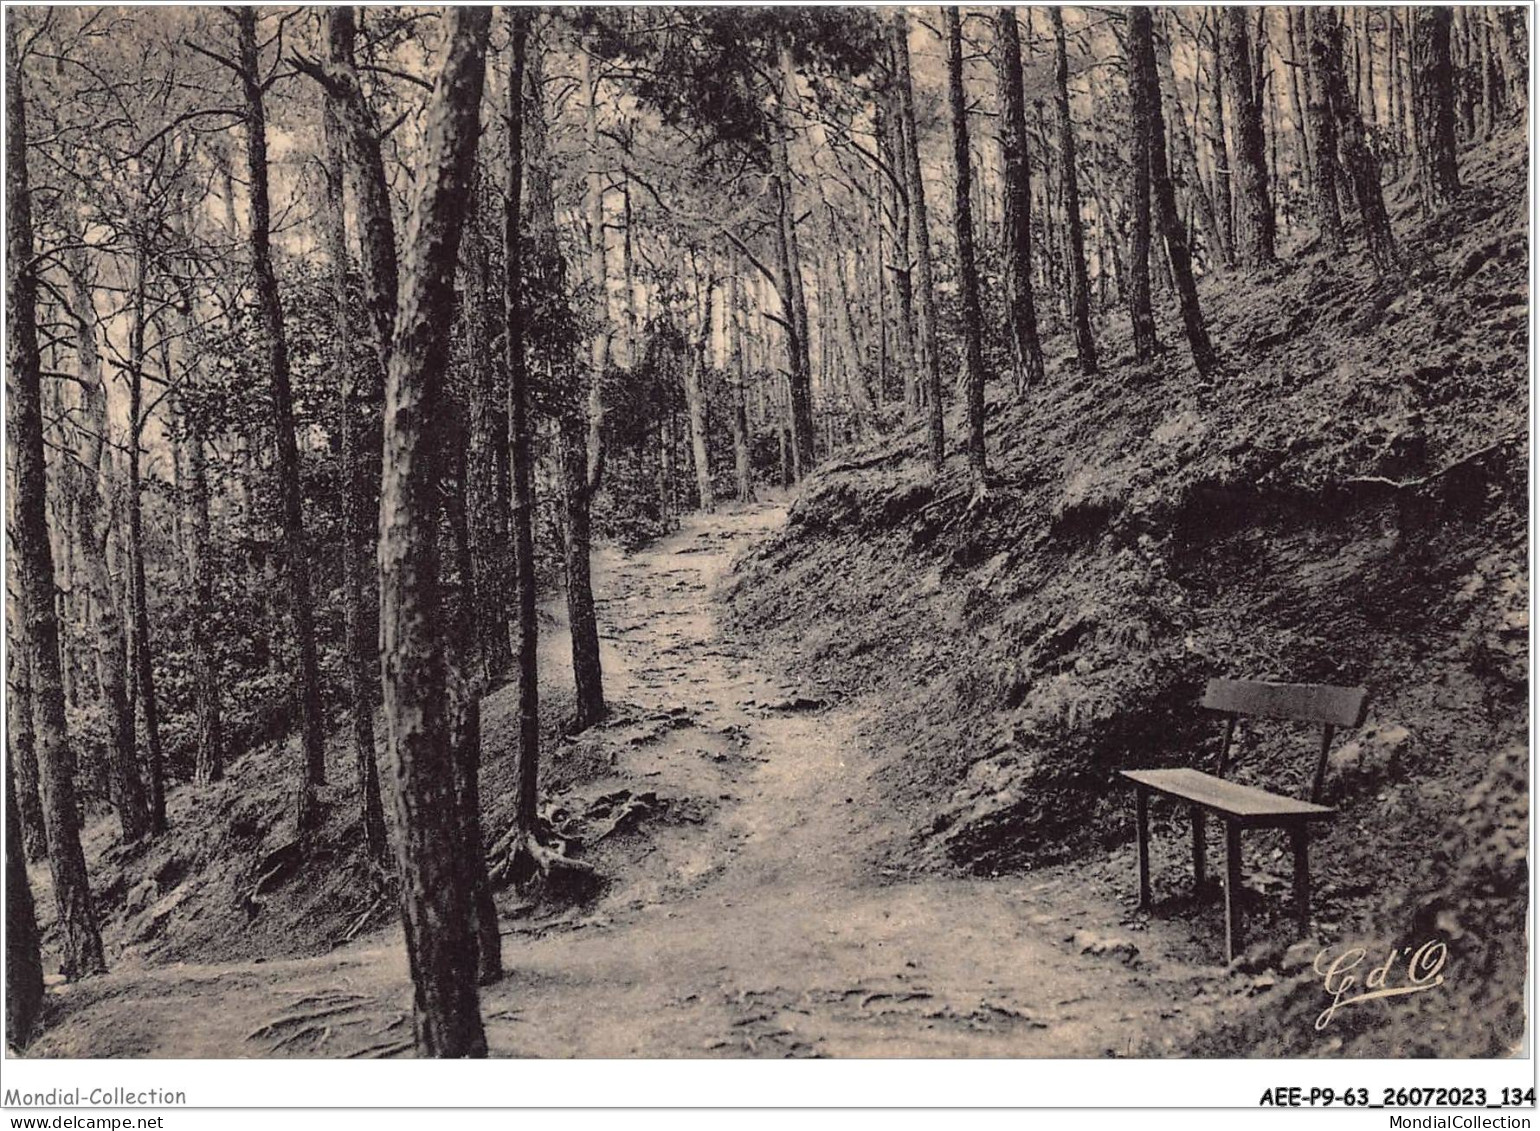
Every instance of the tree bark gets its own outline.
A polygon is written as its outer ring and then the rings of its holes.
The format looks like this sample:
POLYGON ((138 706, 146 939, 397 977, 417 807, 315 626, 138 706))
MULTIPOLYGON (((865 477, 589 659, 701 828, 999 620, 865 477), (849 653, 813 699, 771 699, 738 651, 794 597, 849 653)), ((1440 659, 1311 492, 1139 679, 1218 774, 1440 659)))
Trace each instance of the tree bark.
POLYGON ((995 10, 1001 114, 1000 139, 1003 155, 1005 192, 1004 221, 1014 387, 1019 394, 1043 381, 1045 366, 1038 330, 1032 282, 1031 247, 1031 177, 1028 156, 1020 37, 1015 8, 1005 7, 995 10))
POLYGON ((463 832, 446 699, 446 660, 437 527, 443 398, 454 306, 454 273, 473 172, 490 8, 452 8, 446 14, 446 57, 425 111, 419 189, 407 227, 402 282, 386 386, 383 478, 379 538, 383 680, 387 742, 394 757, 402 915, 413 982, 416 1038, 421 1054, 434 1057, 485 1056, 486 1041, 479 1013, 472 899, 460 859, 463 832))
POLYGON ((982 321, 974 243, 971 194, 972 188, 971 157, 966 117, 967 109, 962 70, 961 17, 958 7, 950 6, 945 9, 948 50, 948 93, 951 116, 955 186, 954 216, 962 306, 969 425, 968 460, 971 478, 977 491, 985 486, 987 468, 985 437, 985 377, 982 352, 982 321))
POLYGON ((776 136, 772 142, 773 175, 776 183, 778 216, 777 247, 780 263, 782 307, 789 324, 791 411, 796 474, 798 479, 810 473, 816 461, 809 327, 797 224, 796 205, 790 166, 790 108, 796 97, 795 72, 789 47, 783 44, 780 52, 776 104, 776 136))
POLYGON ((1180 220, 1168 165, 1150 8, 1130 8, 1130 63, 1140 92, 1136 103, 1150 115, 1147 130, 1151 139, 1149 150, 1151 187, 1194 364, 1202 376, 1210 376, 1218 370, 1218 361, 1208 336, 1199 304, 1185 232, 1180 220))
POLYGON ((712 513, 715 509, 715 495, 709 459, 704 371, 706 363, 706 350, 711 328, 716 279, 708 277, 703 279, 696 273, 696 288, 701 294, 700 321, 696 339, 692 344, 685 368, 684 380, 692 453, 697 489, 698 506, 703 512, 712 513))
POLYGON ((746 342, 746 312, 743 305, 743 289, 739 265, 735 260, 730 273, 729 304, 727 314, 729 329, 732 335, 732 403, 730 415, 733 433, 736 499, 741 503, 754 502, 746 396, 748 366, 746 342))
POLYGON ((1070 315, 1075 337, 1078 367, 1083 374, 1095 374, 1099 367, 1090 322, 1090 290, 1086 264, 1073 124, 1070 109, 1066 42, 1061 7, 1055 6, 1049 9, 1055 44, 1055 83, 1061 169, 1061 201, 1065 213, 1068 253, 1070 315))
POLYGON ((129 562, 130 627, 135 688, 144 718, 147 750, 144 768, 147 787, 151 833, 162 833, 166 827, 163 757, 154 674, 143 539, 141 458, 143 429, 147 422, 142 403, 143 381, 146 358, 146 278, 149 257, 141 247, 136 263, 129 343, 129 411, 127 503, 128 507, 127 550, 129 562))
POLYGON ((1334 256, 1346 252, 1346 241, 1342 225, 1337 180, 1337 143, 1336 126, 1326 83, 1326 75, 1330 65, 1328 37, 1323 33, 1320 14, 1313 8, 1305 8, 1302 14, 1311 62, 1307 75, 1307 115, 1314 154, 1313 177, 1314 200, 1317 224, 1322 242, 1334 256))
POLYGON ((1236 190, 1235 252, 1238 262, 1249 267, 1265 266, 1275 261, 1275 221, 1270 197, 1268 171, 1260 105, 1252 64, 1252 50, 1249 23, 1251 9, 1232 6, 1221 9, 1224 78, 1226 85, 1225 101, 1229 104, 1234 132, 1232 157, 1236 190))
MULTIPOLYGON (((389 284, 364 285, 366 292, 386 286, 394 293, 394 225, 387 211, 384 224, 372 212, 380 203, 366 183, 378 158, 378 139, 366 119, 350 130, 349 117, 360 115, 345 86, 328 86, 324 123, 327 147, 327 244, 332 267, 333 344, 340 401, 342 474, 342 561, 346 670, 360 822, 370 860, 383 867, 389 859, 374 733, 374 713, 379 683, 378 625, 369 603, 372 542, 378 527, 379 435, 376 421, 382 394, 370 368, 353 357, 349 294, 345 186, 350 144, 358 169, 354 191, 364 218, 361 246, 382 238, 390 244, 389 284)), ((353 77, 355 28, 352 8, 334 6, 325 14, 330 63, 349 78, 353 77)), ((389 353, 374 342, 377 357, 389 353)))
POLYGON ((1352 179, 1371 258, 1381 274, 1398 270, 1399 258, 1382 195, 1378 162, 1368 146, 1363 125, 1347 84, 1342 59, 1341 18, 1328 8, 1311 8, 1307 16, 1314 24, 1313 36, 1321 39, 1317 51, 1328 97, 1333 109, 1348 173, 1352 179))
POLYGON ((314 787, 325 783, 325 732, 305 531, 299 456, 295 426, 287 341, 270 244, 271 209, 269 196, 266 118, 259 70, 255 8, 245 7, 235 10, 239 36, 239 72, 245 96, 247 173, 251 212, 249 238, 258 311, 263 328, 271 388, 276 471, 291 619, 298 663, 295 673, 295 694, 301 708, 301 758, 295 816, 300 830, 308 830, 316 820, 314 787))
POLYGON ((1418 72, 1417 88, 1423 100, 1423 109, 1419 119, 1423 132, 1421 148, 1424 158, 1420 186, 1424 209, 1435 210, 1446 206, 1459 191, 1455 125, 1456 116, 1453 63, 1451 57, 1451 9, 1447 7, 1420 7, 1415 11, 1414 40, 1418 72))
POLYGON ((503 242, 505 263, 504 318, 505 364, 507 368, 509 439, 512 468, 512 507, 509 520, 513 536, 516 604, 515 650, 519 722, 519 739, 514 816, 517 843, 525 844, 536 834, 539 745, 537 594, 533 530, 534 508, 534 437, 531 418, 530 384, 524 348, 523 265, 520 236, 520 222, 524 159, 523 142, 525 64, 530 13, 525 8, 510 9, 510 77, 507 108, 508 138, 503 242))
POLYGON ((490 257, 485 223, 489 188, 478 178, 469 229, 464 242, 468 284, 462 316, 470 371, 468 384, 469 412, 467 495, 469 537, 478 611, 470 626, 478 642, 482 664, 489 679, 506 670, 511 661, 509 584, 511 580, 511 547, 508 523, 511 505, 506 392, 492 356, 491 335, 501 315, 492 300, 490 257))
POLYGON ((1143 363, 1153 360, 1159 348, 1151 299, 1150 259, 1152 222, 1151 207, 1151 135, 1159 119, 1149 102, 1155 92, 1139 65, 1144 44, 1137 38, 1148 30, 1148 23, 1130 9, 1129 44, 1129 80, 1131 111, 1130 163, 1131 167, 1130 211, 1131 215, 1129 304, 1136 361, 1143 363))
POLYGON ((919 150, 908 39, 909 31, 908 19, 901 11, 894 11, 892 18, 892 39, 900 107, 899 133, 904 154, 905 179, 909 206, 911 251, 918 311, 918 354, 916 365, 920 375, 917 387, 927 410, 928 447, 933 475, 939 479, 944 467, 944 418, 936 308, 930 250, 928 214, 919 150))
POLYGON ((86 481, 75 508, 76 536, 83 558, 92 611, 96 675, 109 736, 109 780, 125 843, 133 843, 149 833, 151 825, 149 807, 137 759, 137 742, 133 710, 128 694, 123 625, 108 556, 114 475, 111 461, 104 456, 109 423, 107 392, 96 337, 96 313, 86 273, 83 250, 68 257, 72 320, 75 324, 77 372, 81 382, 82 440, 76 455, 86 481))
POLYGON ((1205 242, 1206 263, 1212 271, 1224 262, 1224 238, 1220 230, 1213 200, 1202 175, 1193 138, 1176 83, 1171 56, 1171 47, 1168 35, 1156 44, 1163 110, 1169 126, 1174 159, 1171 163, 1173 182, 1178 191, 1185 188, 1194 202, 1205 242))
POLYGON ((21 607, 33 681, 33 720, 50 869, 55 897, 64 976, 72 980, 107 970, 79 835, 80 818, 75 791, 75 755, 68 739, 61 671, 52 550, 48 530, 41 388, 41 363, 36 322, 37 290, 28 171, 25 96, 14 26, 6 34, 6 171, 8 375, 11 383, 7 404, 8 440, 13 454, 15 491, 12 540, 17 556, 21 607))
POLYGON ((8 1049, 23 1049, 34 1036, 44 1000, 44 986, 40 937, 27 869, 23 840, 23 818, 18 802, 12 764, 8 761, 4 770, 5 810, 5 891, 6 913, 5 948, 5 1044, 8 1049))
MULTIPOLYGON (((43 805, 39 790, 39 773, 33 721, 34 708, 29 655, 30 651, 21 622, 18 589, 8 585, 6 617, 8 636, 7 661, 8 669, 6 709, 8 765, 15 771, 20 831, 26 861, 40 861, 47 857, 47 844, 43 805)), ((12 546, 8 572, 14 573, 16 557, 12 546)))
MULTIPOLYGON (((1221 28, 1222 16, 1218 9, 1205 10, 1203 19, 1208 28, 1212 77, 1208 113, 1205 119, 1205 129, 1212 157, 1214 185, 1213 197, 1223 239, 1222 252, 1225 266, 1234 266, 1235 260, 1234 200, 1231 162, 1226 134, 1225 89, 1221 28)), ((1202 29, 1200 24, 1199 41, 1195 46, 1200 62, 1203 52, 1202 29)))
MULTIPOLYGON (((587 412, 580 396, 581 376, 563 365, 563 376, 572 375, 570 386, 557 392, 556 460, 561 494, 564 576, 576 696, 573 730, 582 730, 602 720, 606 711, 591 575, 591 499, 598 482, 590 477, 587 412)), ((533 268, 548 273, 547 287, 553 294, 562 290, 564 267, 557 237, 555 205, 551 185, 545 116, 541 101, 540 55, 526 59, 529 72, 529 114, 524 142, 530 173, 530 214, 533 242, 539 262, 533 268)))

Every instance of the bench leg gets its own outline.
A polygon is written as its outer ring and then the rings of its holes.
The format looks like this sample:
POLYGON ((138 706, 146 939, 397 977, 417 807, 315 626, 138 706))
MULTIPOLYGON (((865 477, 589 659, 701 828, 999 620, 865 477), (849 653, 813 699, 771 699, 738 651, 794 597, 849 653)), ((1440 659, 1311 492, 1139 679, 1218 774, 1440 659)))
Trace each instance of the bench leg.
POLYGON ((1190 812, 1192 827, 1192 847, 1195 884, 1195 893, 1201 898, 1206 882, 1206 841, 1205 812, 1200 808, 1192 805, 1190 812))
POLYGON ((1300 936, 1309 934, 1310 910, 1310 883, 1308 853, 1308 826, 1302 822, 1289 829, 1294 861, 1294 909, 1300 936))
POLYGON ((1226 844, 1225 905, 1226 948, 1226 962, 1234 962, 1243 944, 1241 902, 1241 830, 1239 824, 1227 820, 1225 834, 1226 844))
POLYGON ((1148 816, 1149 798, 1147 790, 1141 787, 1136 789, 1137 861, 1139 896, 1138 906, 1142 909, 1148 907, 1151 901, 1149 857, 1149 820, 1148 816))

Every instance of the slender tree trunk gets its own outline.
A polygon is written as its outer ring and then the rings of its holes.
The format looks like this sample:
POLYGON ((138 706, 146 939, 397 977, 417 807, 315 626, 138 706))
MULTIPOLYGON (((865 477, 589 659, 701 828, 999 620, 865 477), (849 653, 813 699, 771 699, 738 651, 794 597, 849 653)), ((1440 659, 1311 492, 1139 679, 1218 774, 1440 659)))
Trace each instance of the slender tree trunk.
POLYGON ((1090 323, 1090 290, 1085 257, 1083 225, 1081 216, 1074 132, 1070 108, 1066 42, 1061 7, 1055 6, 1049 9, 1055 43, 1055 81, 1061 168, 1061 196, 1065 214, 1068 245, 1070 294, 1070 314, 1075 336, 1078 366, 1083 374, 1097 373, 1098 361, 1090 323))
MULTIPOLYGON (((14 27, 6 36, 6 85, 7 367, 10 384, 7 400, 8 441, 14 462, 13 544, 18 561, 19 594, 32 675, 33 719, 45 829, 65 978, 73 980, 107 970, 79 835, 80 819, 75 790, 75 755, 67 733, 60 660, 52 549, 49 542, 41 390, 41 361, 36 324, 37 290, 28 171, 25 97, 14 27)), ((19 858, 8 843, 8 856, 19 858)))
MULTIPOLYGON (((1308 185, 1313 181, 1312 145, 1305 121, 1305 92, 1308 86, 1308 62, 1300 26, 1302 22, 1302 9, 1296 6, 1287 6, 1285 12, 1289 57, 1286 61, 1288 72, 1288 88, 1291 122, 1297 144, 1296 149, 1298 165, 1304 184, 1308 185)), ((1171 81, 1162 74, 1163 83, 1171 81)))
MULTIPOLYGON (((327 88, 325 123, 327 150, 327 238, 332 267, 334 341, 341 420, 344 632, 350 719, 361 823, 370 860, 383 867, 389 860, 373 723, 379 675, 377 614, 371 614, 369 596, 373 538, 378 528, 378 509, 374 491, 379 476, 377 423, 381 391, 369 368, 353 356, 349 311, 347 231, 344 185, 350 139, 359 168, 355 196, 369 209, 369 158, 359 151, 378 145, 367 123, 351 131, 349 97, 345 86, 335 85, 327 88)), ((327 10, 326 27, 330 62, 351 78, 353 69, 355 29, 352 8, 336 7, 327 10)), ((382 238, 389 240, 394 261, 393 223, 382 237, 366 223, 363 239, 382 238)), ((376 356, 384 356, 376 341, 376 356)))
MULTIPOLYGON (((182 317, 182 341, 192 343, 196 353, 182 378, 182 422, 187 481, 183 494, 184 553, 193 596, 193 615, 191 628, 194 681, 194 697, 198 737, 193 766, 193 781, 203 786, 222 779, 224 755, 223 712, 220 674, 212 632, 216 617, 210 523, 210 489, 207 464, 205 411, 198 371, 205 348, 194 322, 191 295, 184 294, 185 312, 182 317)), ((184 351, 184 365, 189 363, 184 351)))
MULTIPOLYGON (((1208 9, 1203 19, 1209 23, 1212 71, 1211 94, 1206 130, 1213 158, 1215 206, 1224 240, 1222 250, 1225 264, 1231 267, 1235 262, 1234 203, 1232 187, 1232 167, 1226 135, 1225 108, 1227 84, 1225 80, 1220 25, 1223 18, 1220 9, 1208 9)), ((1200 41, 1196 48, 1201 65, 1202 49, 1200 28, 1200 41)))
POLYGON ((4 771, 5 808, 5 892, 6 914, 5 947, 5 1044, 8 1049, 24 1049, 36 1031, 44 997, 44 986, 40 937, 27 870, 23 839, 24 820, 18 802, 12 762, 7 761, 4 771))
POLYGON ((147 746, 145 766, 151 833, 160 833, 166 829, 163 758, 154 675, 143 542, 141 454, 143 429, 147 422, 142 403, 143 373, 146 357, 146 277, 148 258, 141 248, 135 270, 135 282, 129 345, 129 394, 128 479, 127 485, 129 581, 132 652, 136 692, 143 711, 147 746))
POLYGON ((729 306, 727 312, 728 323, 732 338, 732 403, 730 416, 732 424, 735 462, 735 497, 739 503, 754 502, 749 442, 749 430, 746 398, 747 372, 746 313, 743 307, 743 289, 739 263, 733 262, 730 273, 729 306))
POLYGON ((1348 173, 1352 179, 1371 258, 1381 273, 1398 270, 1399 259, 1381 190, 1378 163, 1368 146, 1363 125, 1348 88, 1342 62, 1342 25, 1339 17, 1328 8, 1311 8, 1309 14, 1315 26, 1313 36, 1321 39, 1317 54, 1320 61, 1328 98, 1334 111, 1348 173))
POLYGON ((108 400, 95 333, 95 309, 85 272, 84 252, 77 252, 69 258, 72 316, 75 323, 78 374, 81 380, 82 440, 77 456, 86 481, 75 512, 77 540, 81 548, 91 601, 95 650, 95 668, 110 742, 108 752, 112 798, 119 817, 125 843, 133 843, 149 833, 151 826, 149 806, 137 759, 137 741, 123 646, 124 628, 109 561, 110 520, 114 477, 111 462, 105 455, 109 425, 108 400))
POLYGON ((948 92, 951 116, 955 186, 954 219, 961 295, 969 430, 968 459, 971 478, 976 490, 983 490, 986 480, 985 413, 985 377, 982 353, 982 319, 974 245, 971 194, 972 177, 971 156, 966 118, 967 108, 962 72, 961 17, 958 7, 950 6, 945 9, 948 52, 948 92))
POLYGON ((591 74, 590 52, 585 50, 579 53, 580 82, 586 92, 585 118, 587 147, 586 206, 588 233, 589 280, 594 292, 596 327, 590 343, 590 369, 587 417, 587 491, 590 496, 598 490, 606 457, 604 427, 604 382, 609 360, 612 321, 609 301, 604 220, 604 182, 599 164, 598 101, 598 78, 591 74))
POLYGON ((904 152, 905 177, 909 206, 912 252, 918 303, 918 391, 928 410, 927 416, 929 452, 933 475, 939 478, 944 468, 944 418, 936 310, 930 250, 928 216, 920 158, 908 42, 909 28, 907 17, 896 10, 892 17, 892 36, 901 119, 899 128, 904 152))
POLYGON ((1143 45, 1134 38, 1147 28, 1147 20, 1138 23, 1138 16, 1130 10, 1129 77, 1131 112, 1131 131, 1129 157, 1131 168, 1130 212, 1131 216, 1129 301, 1136 361, 1143 363, 1153 360, 1159 348, 1151 299, 1150 261, 1152 220, 1151 211, 1151 133, 1159 119, 1149 101, 1155 93, 1137 64, 1143 45))
POLYGON ((510 72, 507 113, 509 137, 505 189, 504 238, 505 280, 504 299, 505 363, 507 370, 509 437, 512 471, 512 508, 509 522, 513 536, 516 604, 515 652, 519 719, 518 766, 514 818, 518 844, 526 844, 535 837, 539 754, 536 567, 534 549, 534 436, 531 417, 530 385, 524 347, 523 272, 520 226, 524 157, 523 151, 524 95, 529 9, 515 8, 510 11, 510 72))
POLYGON ((402 915, 413 982, 416 1037, 421 1053, 434 1057, 485 1056, 486 1042, 479 1013, 473 900, 460 859, 463 830, 446 700, 446 662, 437 529, 441 420, 454 302, 454 271, 474 166, 490 8, 453 8, 446 13, 446 58, 425 111, 419 189, 409 222, 390 367, 386 379, 383 479, 379 543, 383 677, 387 742, 394 757, 402 915))
POLYGON ((325 734, 300 478, 300 463, 295 426, 287 342, 270 245, 271 208, 269 198, 266 119, 259 70, 255 8, 236 9, 239 38, 239 65, 245 96, 248 191, 251 203, 250 243, 257 304, 264 332, 272 402, 276 471, 291 619, 298 661, 295 673, 295 693, 301 709, 301 761, 296 801, 298 829, 307 831, 316 821, 314 787, 325 783, 325 734))
POLYGON ((1174 158, 1172 165, 1173 181, 1179 191, 1185 188, 1194 202, 1205 241, 1205 260, 1210 270, 1224 263, 1224 238, 1220 230, 1213 200, 1202 175, 1193 138, 1175 80, 1169 37, 1157 45, 1164 112, 1169 125, 1174 158))
POLYGON ((1233 6, 1221 9, 1224 76, 1227 84, 1225 99, 1231 110, 1235 146, 1231 156, 1234 163, 1237 205, 1235 228, 1236 259, 1244 266, 1265 266, 1275 261, 1275 222, 1271 203, 1261 111, 1253 70, 1249 27, 1250 9, 1233 6))
POLYGON ((1341 255, 1347 250, 1340 211, 1336 153, 1337 145, 1336 125, 1326 83, 1326 75, 1331 64, 1329 40, 1321 25, 1323 17, 1315 8, 1306 8, 1302 14, 1310 53, 1311 65, 1307 75, 1307 108, 1312 147, 1315 153, 1313 188, 1316 218, 1321 241, 1332 255, 1341 255))
POLYGON ((886 145, 885 156, 888 166, 897 172, 893 187, 893 226, 892 251, 895 262, 889 267, 894 277, 897 341, 894 353, 901 375, 901 383, 906 414, 911 413, 918 407, 920 370, 917 358, 918 347, 914 307, 914 257, 911 250, 911 207, 906 184, 908 167, 902 108, 895 88, 883 115, 886 127, 878 136, 886 145))
POLYGON ((789 46, 783 46, 779 61, 776 136, 771 145, 774 177, 776 182, 778 217, 777 246, 780 261, 783 312, 789 325, 792 432, 798 478, 810 473, 816 461, 812 393, 812 380, 808 315, 801 265, 795 197, 789 159, 790 109, 796 98, 795 72, 789 46))
MULTIPOLYGON (((601 721, 606 712, 591 574, 591 499, 599 483, 589 475, 595 470, 589 457, 587 412, 576 393, 581 381, 574 371, 557 410, 556 459, 561 489, 564 574, 576 696, 573 730, 582 730, 601 721)), ((531 73, 529 115, 525 132, 526 158, 530 168, 531 227, 538 258, 537 270, 558 275, 563 271, 546 142, 546 123, 540 99, 543 85, 539 73, 540 56, 536 55, 525 63, 531 73)))
POLYGON ((1151 139, 1149 153, 1151 187, 1194 364, 1201 374, 1208 377, 1218 370, 1218 361, 1209 339, 1199 305, 1186 236, 1180 221, 1168 165, 1150 8, 1130 8, 1130 64, 1138 90, 1136 106, 1149 116, 1147 131, 1151 139))
MULTIPOLYGON (((711 278, 702 279, 697 270, 695 278, 697 292, 701 294, 700 321, 696 339, 691 346, 685 368, 684 381, 691 442, 692 460, 694 466, 699 508, 707 514, 715 511, 715 495, 710 465, 706 431, 707 419, 703 372, 706 364, 706 349, 712 323, 715 280, 711 278)), ((696 259, 692 250, 691 260, 696 259)))
POLYGON ((1027 147, 1025 108, 1019 28, 1014 8, 1006 7, 995 10, 1001 114, 1000 136, 1003 155, 1005 191, 1004 213, 1008 297, 1015 390, 1020 393, 1044 380, 1045 365, 1038 333, 1031 264, 1032 192, 1027 147))

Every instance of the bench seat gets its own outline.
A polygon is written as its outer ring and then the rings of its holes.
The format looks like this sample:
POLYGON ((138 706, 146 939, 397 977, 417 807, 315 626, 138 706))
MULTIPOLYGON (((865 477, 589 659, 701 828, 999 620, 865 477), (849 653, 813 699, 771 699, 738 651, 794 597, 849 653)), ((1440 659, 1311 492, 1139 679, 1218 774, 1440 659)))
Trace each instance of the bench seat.
POLYGON ((1189 768, 1122 771, 1122 776, 1139 785, 1159 793, 1195 804, 1219 816, 1248 827, 1286 826, 1301 821, 1324 820, 1336 815, 1333 808, 1272 793, 1189 768))

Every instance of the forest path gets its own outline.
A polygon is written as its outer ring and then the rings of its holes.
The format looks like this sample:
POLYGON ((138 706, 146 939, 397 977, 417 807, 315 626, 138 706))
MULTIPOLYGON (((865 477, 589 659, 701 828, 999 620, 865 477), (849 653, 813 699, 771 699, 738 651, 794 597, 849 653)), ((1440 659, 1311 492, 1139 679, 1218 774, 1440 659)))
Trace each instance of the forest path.
MULTIPOLYGON (((569 799, 575 804, 622 790, 656 794, 651 819, 602 843, 597 861, 612 883, 594 903, 542 918, 504 918, 504 980, 483 990, 483 1013, 493 1056, 1099 1056, 1127 1054, 1137 1037, 1175 1028, 1216 970, 1136 958, 1105 945, 1107 936, 1127 938, 1118 904, 1070 868, 1006 878, 888 877, 872 862, 882 841, 902 832, 902 816, 886 813, 869 776, 877 761, 858 736, 862 706, 821 703, 819 692, 783 685, 720 621, 714 596, 734 553, 785 520, 783 508, 762 503, 689 518, 681 531, 634 555, 605 551, 595 557, 595 585, 612 719, 604 725, 611 771, 569 799), (1105 941, 1088 954, 1077 930, 1105 941)), ((48 1056, 390 1056, 410 1052, 410 988, 398 926, 323 957, 124 972, 61 988, 54 1020, 32 1054, 48 1056)), ((553 630, 543 643, 552 653, 564 634, 553 630)))

